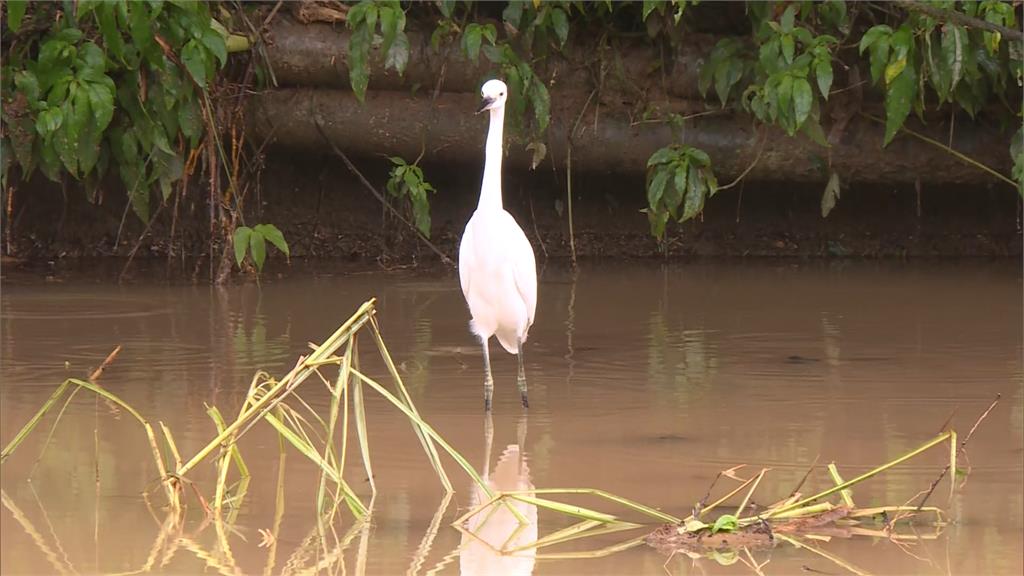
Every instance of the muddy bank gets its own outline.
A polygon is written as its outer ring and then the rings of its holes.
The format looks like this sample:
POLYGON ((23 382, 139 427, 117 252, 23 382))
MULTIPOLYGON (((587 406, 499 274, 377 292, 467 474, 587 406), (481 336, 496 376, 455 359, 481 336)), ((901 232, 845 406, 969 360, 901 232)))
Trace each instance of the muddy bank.
MULTIPOLYGON (((857 186, 845 191, 828 219, 820 215, 821 186, 804 184, 743 184, 710 198, 702 218, 684 225, 670 225, 665 245, 660 245, 649 235, 642 176, 578 174, 573 175, 573 235, 577 256, 623 258, 777 256, 813 258, 888 257, 1021 256, 1020 205, 1017 196, 1003 187, 857 186)), ((396 219, 388 214, 335 157, 295 154, 271 148, 259 188, 249 195, 245 224, 273 223, 284 231, 294 258, 391 266, 437 264, 439 259, 396 219)), ((65 198, 59 186, 37 180, 15 192, 13 227, 4 222, 2 242, 16 260, 5 259, 4 265, 58 266, 80 257, 127 257, 145 228, 132 213, 125 214, 123 196, 112 186, 99 206, 90 203, 82 192, 70 188, 65 198)), ((539 259, 567 259, 571 254, 564 170, 505 173, 505 202, 534 244, 539 259)), ((208 231, 205 198, 198 192, 180 202, 174 238, 169 238, 174 206, 162 208, 136 252, 137 260, 160 259, 179 275, 206 279, 208 231)), ((439 191, 432 197, 433 243, 453 257, 464 226, 475 206, 479 187, 480 169, 426 163, 423 172, 439 191)), ((389 166, 383 159, 357 160, 358 167, 373 184, 383 188, 389 166)), ((276 253, 270 257, 274 267, 284 260, 276 253)))

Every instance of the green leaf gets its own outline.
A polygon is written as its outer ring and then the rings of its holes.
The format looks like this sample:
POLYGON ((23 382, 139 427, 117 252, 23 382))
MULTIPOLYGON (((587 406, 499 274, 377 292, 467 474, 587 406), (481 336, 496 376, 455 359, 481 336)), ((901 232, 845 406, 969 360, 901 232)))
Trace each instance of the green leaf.
POLYGON ((782 32, 788 34, 793 31, 795 15, 798 8, 797 4, 792 4, 787 7, 780 19, 780 24, 782 32))
POLYGON ((530 100, 533 107, 538 129, 538 133, 543 134, 549 124, 550 118, 550 96, 546 87, 539 79, 535 77, 530 88, 530 100))
POLYGON ((60 108, 50 108, 40 113, 36 121, 36 129, 39 135, 45 138, 60 128, 63 122, 63 114, 60 108))
POLYGON ((687 150, 687 154, 698 167, 705 167, 710 166, 710 158, 707 153, 700 149, 689 147, 687 150))
POLYGON ((782 53, 786 63, 792 63, 794 58, 795 45, 793 36, 787 34, 780 37, 782 53))
POLYGON ((886 25, 877 25, 868 30, 862 37, 859 46, 859 53, 863 53, 868 48, 874 45, 880 39, 887 38, 892 35, 892 28, 886 25))
POLYGON ((479 53, 482 42, 482 27, 478 24, 473 23, 468 25, 462 36, 462 47, 468 58, 475 63, 478 62, 479 53))
POLYGON ((414 191, 419 187, 422 180, 421 176, 416 173, 416 172, 411 165, 408 169, 404 171, 403 178, 406 188, 410 193, 414 191))
POLYGON ((719 66, 715 73, 715 89, 723 108, 725 107, 732 87, 742 79, 743 69, 743 63, 736 59, 730 59, 719 66))
POLYGON ((948 93, 952 93, 961 79, 963 74, 964 51, 969 42, 966 31, 963 27, 953 24, 947 23, 942 30, 941 46, 942 60, 945 69, 948 73, 948 93))
POLYGON ((359 26, 365 19, 366 12, 371 3, 371 2, 364 0, 352 6, 347 13, 346 22, 347 26, 352 29, 357 29, 359 26))
POLYGON ((652 12, 662 4, 664 0, 643 0, 642 16, 642 20, 646 21, 651 12, 652 12))
POLYGON ((889 39, 886 37, 878 40, 871 46, 870 55, 870 69, 873 84, 877 84, 888 64, 890 49, 889 39))
POLYGON ((177 106, 178 123, 181 131, 186 137, 190 139, 192 145, 196 144, 204 129, 204 120, 198 103, 195 98, 189 96, 190 88, 183 96, 177 106))
POLYGON ((503 20, 514 28, 519 29, 522 18, 523 9, 526 2, 514 1, 509 1, 502 14, 503 20))
MULTIPOLYGON (((144 222, 149 222, 149 215, 150 193, 148 188, 144 182, 140 182, 143 170, 142 166, 132 164, 125 174, 121 175, 123 179, 130 179, 132 188, 129 189, 129 199, 134 213, 144 222)), ((127 167, 122 166, 122 171, 127 167)))
POLYGON ((701 169, 701 174, 707 187, 708 193, 708 197, 714 196, 717 192, 719 187, 718 182, 710 166, 701 169))
POLYGON ((20 70, 15 73, 14 80, 17 90, 25 95, 30 105, 34 104, 39 100, 40 94, 40 88, 37 76, 29 70, 20 70))
POLYGON ((665 190, 671 171, 667 168, 658 168, 655 172, 648 186, 647 194, 650 211, 658 211, 660 202, 664 194, 665 190))
POLYGON ((886 85, 890 85, 895 78, 906 68, 907 62, 907 57, 892 60, 886 67, 884 76, 886 85))
POLYGON ((382 6, 379 11, 380 22, 383 39, 381 47, 381 51, 387 54, 395 40, 399 31, 399 14, 405 15, 401 10, 386 6, 382 6))
POLYGON ((492 44, 496 43, 497 38, 496 27, 492 24, 489 23, 483 26, 483 36, 492 44))
POLYGON ((824 191, 821 201, 821 213, 823 218, 827 217, 834 207, 840 196, 840 181, 837 173, 832 172, 824 191))
POLYGON ((688 190, 686 195, 684 209, 681 221, 686 221, 694 217, 702 211, 705 202, 706 188, 705 184, 699 170, 690 170, 688 176, 688 190))
MULTIPOLYGON (((793 36, 805 47, 809 47, 815 43, 815 38, 808 29, 801 27, 796 27, 793 32, 793 36)), ((819 36, 818 44, 822 42, 819 36)))
POLYGON ((415 223, 418 229, 424 236, 430 238, 431 220, 429 209, 429 205, 424 197, 420 200, 412 202, 415 223))
POLYGON ((665 163, 673 159, 677 153, 672 147, 665 147, 658 150, 648 158, 647 167, 649 168, 656 165, 665 163))
POLYGON ((275 226, 271 224, 258 224, 253 229, 288 257, 290 255, 289 248, 282 232, 275 226))
POLYGON ((199 86, 205 88, 207 79, 206 74, 206 53, 195 40, 191 40, 183 46, 181 53, 181 59, 190 75, 199 86))
POLYGON ((647 214, 651 227, 652 234, 658 239, 661 240, 663 236, 669 216, 668 212, 663 210, 657 212, 648 210, 647 214))
POLYGON ((370 34, 366 27, 359 27, 350 35, 347 60, 349 68, 350 83, 357 98, 360 102, 364 101, 369 79, 369 60, 370 34))
POLYGON ((715 534, 720 531, 729 532, 733 532, 738 529, 738 520, 735 515, 725 514, 717 518, 711 529, 711 533, 715 534))
POLYGON ((561 46, 563 47, 568 38, 569 26, 567 15, 562 9, 555 7, 550 14, 552 24, 561 46))
POLYGON ((802 78, 796 78, 793 83, 793 99, 795 120, 797 129, 803 125, 810 112, 813 99, 812 89, 808 81, 802 78))
POLYGON ((885 98, 886 122, 885 134, 883 146, 888 145, 901 127, 909 113, 914 99, 916 95, 917 85, 916 73, 913 66, 907 66, 892 82, 888 87, 885 98))
POLYGON ((96 75, 101 75, 105 72, 106 66, 106 59, 102 50, 94 42, 85 42, 78 50, 78 54, 85 69, 96 75))
POLYGON ((891 35, 890 44, 893 50, 896 59, 904 59, 908 56, 913 45, 913 33, 909 24, 904 24, 891 35))
POLYGON ((385 67, 395 69, 400 75, 404 74, 409 58, 409 42, 407 36, 404 32, 400 32, 388 51, 386 56, 385 67))
POLYGON ((254 230, 250 236, 249 243, 250 251, 254 264, 256 265, 257 271, 261 271, 266 257, 266 245, 264 237, 254 230))
POLYGON ((440 0, 439 5, 439 9, 442 14, 445 18, 451 18, 456 2, 455 0, 440 0))
POLYGON ((687 175, 690 170, 689 162, 684 160, 681 164, 675 167, 673 182, 673 186, 667 186, 663 197, 663 204, 669 211, 673 218, 677 218, 679 207, 683 201, 687 188, 687 175))
POLYGON ((816 59, 815 66, 815 75, 819 89, 823 97, 827 100, 829 96, 830 88, 833 81, 833 71, 831 59, 825 58, 820 59, 816 59))
POLYGON ((7 0, 6 4, 7 8, 7 19, 8 29, 16 33, 19 29, 24 15, 26 11, 28 0, 7 0))
POLYGON ((40 143, 38 156, 40 169, 43 174, 52 181, 57 182, 61 182, 61 161, 51 143, 36 141, 39 145, 40 143))
POLYGON ((791 107, 793 99, 793 77, 789 75, 785 75, 780 81, 776 90, 777 94, 777 115, 778 119, 786 129, 791 136, 793 132, 793 124, 791 115, 792 109, 791 107))
POLYGON ((206 28, 203 32, 200 40, 203 46, 216 57, 222 68, 227 62, 227 48, 225 39, 222 35, 212 28, 206 28))
POLYGON ((371 1, 367 7, 364 18, 365 26, 371 34, 372 34, 376 26, 379 14, 379 9, 376 3, 371 1))
POLYGON ((114 3, 104 2, 97 6, 95 12, 95 16, 103 38, 104 45, 108 54, 120 60, 124 61, 124 43, 121 31, 117 25, 116 6, 114 3))
POLYGON ((158 65, 162 56, 159 49, 155 44, 150 15, 146 3, 139 2, 126 3, 126 7, 129 11, 129 27, 134 46, 139 52, 141 56, 154 65, 158 65))
POLYGON ((94 115, 96 128, 98 132, 104 131, 109 124, 113 116, 114 106, 114 96, 112 91, 109 86, 101 83, 89 82, 81 84, 80 90, 84 90, 88 97, 91 110, 94 115))
POLYGON ((532 151, 531 164, 531 170, 535 170, 547 155, 547 147, 543 142, 537 141, 533 141, 526 146, 526 150, 532 151))
POLYGON ((235 229, 233 236, 233 245, 236 265, 240 266, 244 258, 249 245, 252 229, 245 226, 240 226, 235 229))

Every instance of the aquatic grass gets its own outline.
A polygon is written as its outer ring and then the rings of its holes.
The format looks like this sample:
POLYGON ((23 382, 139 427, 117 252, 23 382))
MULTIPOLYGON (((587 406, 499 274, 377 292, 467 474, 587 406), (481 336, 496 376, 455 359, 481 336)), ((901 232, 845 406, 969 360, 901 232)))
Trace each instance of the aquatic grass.
POLYGON ((313 463, 319 472, 315 501, 319 516, 332 522, 338 505, 343 503, 357 517, 367 517, 377 492, 370 447, 364 388, 377 392, 406 415, 446 494, 454 491, 436 447, 437 442, 486 493, 491 493, 478 474, 466 460, 423 421, 382 338, 375 316, 375 299, 366 302, 324 341, 298 360, 287 374, 277 380, 263 371, 255 373, 235 418, 229 421, 216 406, 207 406, 206 410, 216 430, 215 436, 188 458, 183 457, 169 427, 159 422, 162 437, 158 437, 149 421, 124 400, 93 382, 71 378, 62 383, 26 424, 2 450, 0 463, 14 452, 61 399, 84 388, 132 415, 144 428, 160 481, 172 509, 182 510, 181 491, 186 485, 192 488, 204 510, 208 505, 197 487, 187 477, 198 465, 214 455, 215 479, 213 510, 219 517, 227 503, 232 506, 231 518, 238 512, 250 475, 238 442, 257 423, 264 422, 276 430, 282 445, 289 445, 313 463), (376 348, 386 367, 394 393, 361 371, 358 333, 369 330, 376 348), (350 424, 354 424, 361 460, 370 488, 369 504, 363 500, 344 477, 349 442, 350 424), (331 397, 328 414, 320 415, 299 395, 299 388, 312 377, 323 382, 331 397), (338 372, 333 384, 321 371, 326 368, 336 368, 338 372), (229 486, 233 468, 239 479, 229 486))

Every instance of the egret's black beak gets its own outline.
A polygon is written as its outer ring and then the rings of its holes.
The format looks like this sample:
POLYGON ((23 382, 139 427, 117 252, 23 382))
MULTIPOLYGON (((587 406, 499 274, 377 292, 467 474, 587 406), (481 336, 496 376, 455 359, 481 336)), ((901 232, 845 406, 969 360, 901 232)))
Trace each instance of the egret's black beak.
POLYGON ((476 113, 478 114, 484 111, 489 109, 494 102, 494 98, 487 97, 483 97, 476 113))

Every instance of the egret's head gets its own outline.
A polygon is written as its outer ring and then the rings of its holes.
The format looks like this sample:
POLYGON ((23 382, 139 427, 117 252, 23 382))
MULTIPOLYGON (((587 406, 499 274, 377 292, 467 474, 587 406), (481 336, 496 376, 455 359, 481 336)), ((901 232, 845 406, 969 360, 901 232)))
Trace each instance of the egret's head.
POLYGON ((478 113, 488 110, 501 108, 505 105, 508 94, 508 90, 506 84, 500 80, 496 79, 492 79, 483 84, 481 91, 482 100, 477 112, 478 113))

